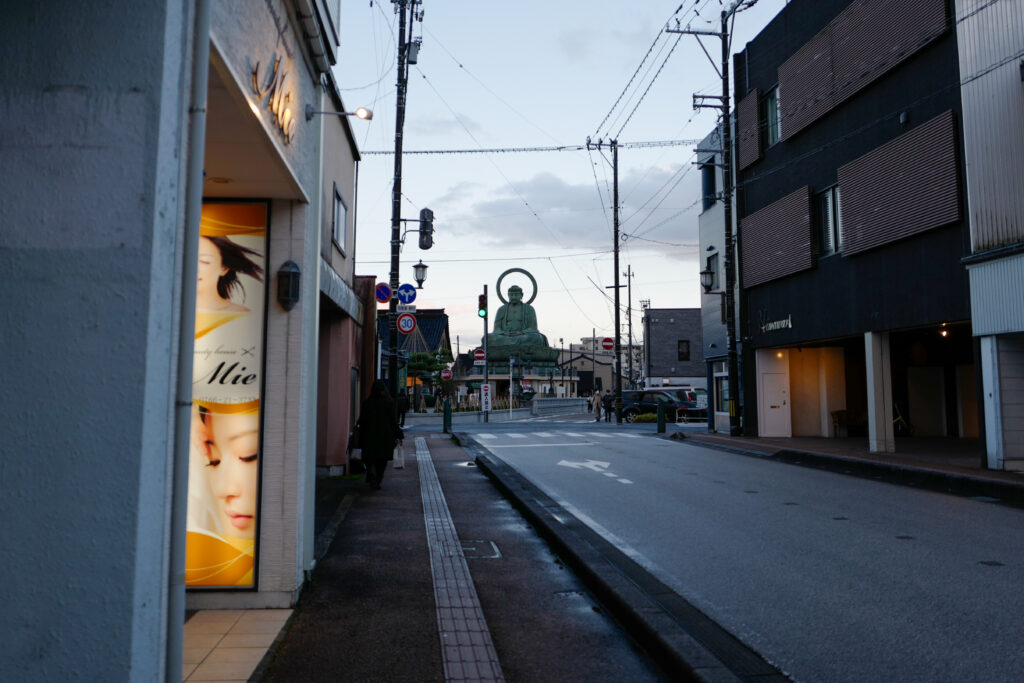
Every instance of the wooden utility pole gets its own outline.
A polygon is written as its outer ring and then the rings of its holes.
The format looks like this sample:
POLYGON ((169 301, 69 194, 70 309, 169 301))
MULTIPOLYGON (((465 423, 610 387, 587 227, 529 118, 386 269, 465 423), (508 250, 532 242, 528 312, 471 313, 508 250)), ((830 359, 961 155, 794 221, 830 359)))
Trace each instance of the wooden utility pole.
POLYGON ((736 344, 736 318, 735 314, 736 276, 735 240, 732 215, 733 174, 731 156, 732 141, 731 136, 729 63, 729 38, 728 21, 741 5, 752 6, 757 0, 733 0, 721 11, 721 27, 719 32, 684 29, 665 29, 669 33, 679 33, 700 36, 718 37, 721 42, 721 59, 720 74, 722 81, 722 96, 694 95, 694 108, 712 108, 721 110, 722 142, 721 155, 724 181, 722 194, 725 238, 726 304, 727 366, 728 376, 728 396, 730 435, 741 434, 738 403, 739 389, 738 363, 736 344), (704 99, 718 99, 720 104, 705 104, 704 99))

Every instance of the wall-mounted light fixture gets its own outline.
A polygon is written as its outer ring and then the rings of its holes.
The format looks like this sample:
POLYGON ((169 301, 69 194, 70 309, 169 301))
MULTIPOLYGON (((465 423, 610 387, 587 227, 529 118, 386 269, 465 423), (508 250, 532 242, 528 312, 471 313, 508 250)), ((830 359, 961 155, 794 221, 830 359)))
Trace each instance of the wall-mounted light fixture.
POLYGON ((288 260, 279 269, 277 275, 277 297, 280 304, 286 311, 290 311, 300 299, 300 287, 301 273, 299 267, 295 262, 288 260))
POLYGON ((701 286, 703 287, 705 293, 710 293, 714 282, 714 274, 708 265, 706 268, 699 273, 701 286))
POLYGON ((426 264, 423 264, 421 259, 418 264, 413 265, 414 277, 417 283, 418 288, 422 289, 423 282, 425 281, 427 268, 430 267, 426 264))
POLYGON ((310 121, 316 115, 354 116, 364 120, 372 120, 373 116, 372 110, 364 107, 359 107, 353 112, 345 112, 323 111, 315 110, 313 105, 307 104, 305 107, 305 117, 306 121, 310 121))

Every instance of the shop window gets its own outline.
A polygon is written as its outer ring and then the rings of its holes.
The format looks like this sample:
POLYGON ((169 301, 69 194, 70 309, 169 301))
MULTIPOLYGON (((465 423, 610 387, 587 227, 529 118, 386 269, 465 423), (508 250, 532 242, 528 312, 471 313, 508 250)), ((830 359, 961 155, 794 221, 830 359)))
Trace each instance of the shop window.
POLYGON ((689 340, 677 340, 677 349, 678 361, 690 361, 690 344, 689 340))
POLYGON ((818 195, 817 199, 818 219, 818 231, 821 256, 826 256, 840 252, 842 247, 841 228, 840 195, 838 186, 835 186, 818 195))
POLYGON ((763 146, 766 149, 777 143, 781 137, 781 113, 778 87, 774 87, 763 97, 760 103, 760 125, 764 133, 761 138, 763 146))
POLYGON ((347 206, 344 201, 336 184, 334 184, 334 197, 332 219, 332 240, 343 253, 346 251, 347 221, 347 206))

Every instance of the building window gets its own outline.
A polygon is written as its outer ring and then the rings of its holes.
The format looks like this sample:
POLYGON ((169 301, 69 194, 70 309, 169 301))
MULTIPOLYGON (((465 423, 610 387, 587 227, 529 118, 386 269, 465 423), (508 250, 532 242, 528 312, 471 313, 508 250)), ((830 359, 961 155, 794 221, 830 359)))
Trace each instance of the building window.
POLYGON ((677 345, 677 349, 678 361, 690 361, 690 342, 687 340, 678 340, 677 345))
POLYGON ((820 246, 820 256, 826 256, 840 252, 842 246, 841 229, 840 195, 839 188, 835 186, 818 195, 817 199, 818 219, 818 231, 820 246))
POLYGON ((700 165, 702 181, 702 191, 703 203, 702 210, 707 210, 713 206, 717 198, 716 177, 716 167, 713 159, 700 165))
POLYGON ((334 186, 334 195, 332 221, 332 239, 339 249, 344 253, 346 249, 347 219, 347 207, 336 184, 334 186))
POLYGON ((779 95, 779 90, 776 86, 764 96, 761 101, 760 124, 764 132, 762 139, 764 148, 770 147, 777 143, 781 136, 781 115, 779 95))

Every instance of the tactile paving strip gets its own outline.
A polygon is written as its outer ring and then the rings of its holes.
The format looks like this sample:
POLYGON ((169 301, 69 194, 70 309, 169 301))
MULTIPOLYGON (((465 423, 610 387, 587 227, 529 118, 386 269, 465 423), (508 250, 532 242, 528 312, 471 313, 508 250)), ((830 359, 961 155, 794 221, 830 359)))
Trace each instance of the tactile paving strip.
POLYGON ((444 668, 447 681, 505 681, 467 564, 425 439, 417 436, 415 443, 427 537, 428 541, 444 668))

